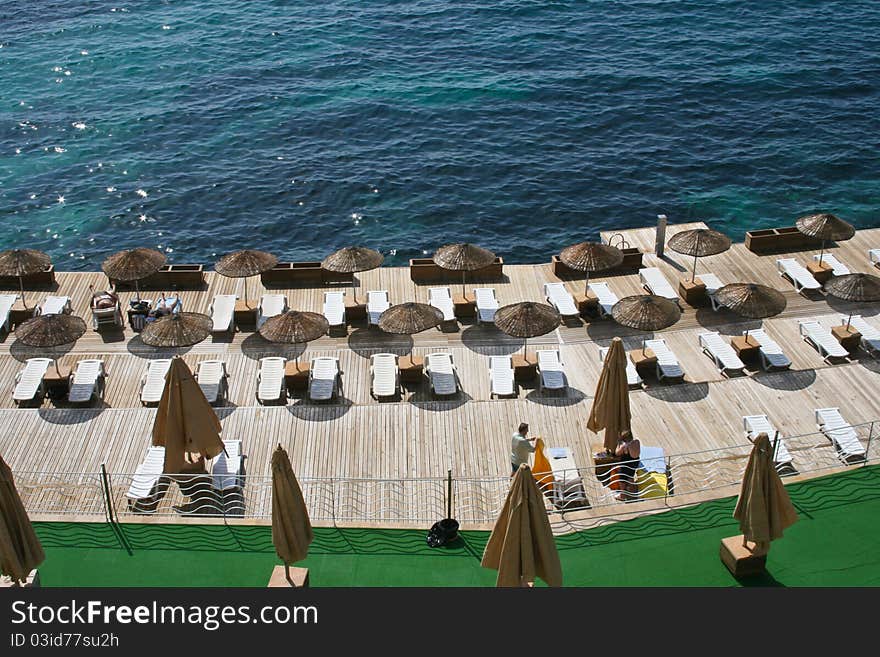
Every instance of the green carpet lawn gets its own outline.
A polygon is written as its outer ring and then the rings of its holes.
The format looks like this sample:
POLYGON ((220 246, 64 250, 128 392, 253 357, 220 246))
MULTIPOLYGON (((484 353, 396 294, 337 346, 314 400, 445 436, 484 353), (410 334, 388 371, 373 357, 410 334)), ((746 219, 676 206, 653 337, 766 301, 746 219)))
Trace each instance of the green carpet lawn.
MULTIPOLYGON (((880 467, 867 467, 788 486, 800 518, 772 548, 765 577, 737 582, 720 562, 719 539, 739 533, 732 515, 734 497, 587 530, 557 538, 566 586, 879 586, 880 576, 880 467)), ((101 523, 34 523, 48 557, 39 570, 43 586, 203 586, 216 587, 265 586, 277 560, 268 527, 124 524, 117 527, 101 523)), ((488 532, 464 532, 452 546, 432 549, 425 544, 425 531, 317 528, 308 558, 298 564, 310 568, 311 586, 494 586, 495 573, 478 565, 488 532)))

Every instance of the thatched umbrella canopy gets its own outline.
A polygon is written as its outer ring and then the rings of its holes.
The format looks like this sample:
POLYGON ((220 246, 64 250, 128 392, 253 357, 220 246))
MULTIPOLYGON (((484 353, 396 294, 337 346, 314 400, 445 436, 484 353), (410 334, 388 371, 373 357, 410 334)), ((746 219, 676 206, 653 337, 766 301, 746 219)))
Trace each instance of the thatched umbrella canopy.
MULTIPOLYGON (((290 310, 282 314, 270 318, 257 330, 264 338, 272 342, 290 344, 307 343, 317 339, 326 334, 329 328, 329 322, 323 315, 311 312, 305 312, 294 310, 290 310)), ((298 366, 298 354, 295 353, 295 362, 298 366)))
POLYGON ((829 213, 820 213, 801 217, 796 220, 796 227, 804 235, 822 240, 822 246, 820 253, 819 262, 821 263, 825 245, 827 241, 844 241, 852 238, 855 234, 854 226, 834 215, 829 213))
POLYGON ((123 281, 123 282, 134 281, 136 288, 136 299, 140 299, 138 281, 157 272, 166 263, 166 257, 162 252, 152 249, 139 247, 134 249, 119 251, 107 257, 102 264, 102 269, 109 279, 123 281))
MULTIPOLYGON (((383 263, 385 257, 379 252, 370 248, 353 246, 343 248, 326 257, 321 263, 321 267, 325 270, 342 273, 355 273, 375 269, 383 263)), ((356 304, 356 288, 353 282, 353 300, 356 304)))
POLYGON ((12 249, 0 252, 0 276, 11 276, 19 278, 22 303, 27 309, 23 284, 23 277, 45 271, 51 264, 51 257, 43 251, 28 249, 12 249))
MULTIPOLYGON (((642 331, 651 332, 664 329, 676 323, 680 317, 681 311, 678 305, 671 300, 654 295, 632 295, 619 300, 612 308, 611 312, 612 316, 619 324, 642 331)), ((645 347, 643 342, 643 352, 645 347)))
POLYGON ((278 556, 284 561, 286 578, 290 581, 289 567, 290 563, 305 559, 310 545, 313 539, 313 532, 308 512, 301 489, 295 476, 287 452, 279 444, 273 453, 271 460, 272 482, 272 539, 278 556))
MULTIPOLYGON (((834 277, 824 286, 827 293, 835 297, 846 301, 865 302, 875 302, 880 301, 880 277, 862 273, 853 273, 845 275, 834 277)), ((847 323, 848 328, 852 316, 852 312, 847 323)))
POLYGON ((751 319, 761 319, 774 316, 780 313, 785 309, 787 302, 783 293, 771 287, 754 283, 732 283, 718 289, 715 295, 716 300, 719 304, 744 317, 751 319))
POLYGON ((702 228, 682 231, 671 237, 668 243, 669 248, 683 255, 694 256, 692 283, 695 277, 697 258, 718 254, 730 249, 731 241, 726 235, 714 230, 702 228))
POLYGON ((149 346, 165 348, 178 348, 191 346, 200 342, 211 334, 213 327, 213 322, 210 316, 199 313, 189 312, 180 312, 162 317, 153 322, 148 322, 141 333, 141 340, 149 346))
POLYGON ((507 305, 500 308, 495 312, 494 321, 496 327, 504 333, 510 336, 524 338, 524 356, 527 356, 527 339, 544 335, 556 329, 561 324, 561 317, 557 310, 548 304, 527 301, 507 305))
POLYGON ((411 302, 393 305, 380 315, 378 325, 381 330, 387 333, 401 335, 412 335, 438 326, 443 320, 443 313, 436 308, 428 304, 411 302))
POLYGON ((0 456, 0 574, 9 576, 16 584, 26 581, 31 571, 39 566, 46 558, 40 542, 34 530, 15 485, 12 470, 0 456))
MULTIPOLYGON (((86 323, 78 316, 63 314, 49 314, 38 316, 27 321, 18 326, 15 332, 16 339, 26 346, 49 349, 76 342, 86 331, 86 323)), ((57 358, 55 358, 56 371, 60 375, 57 358)))
POLYGON ((462 294, 465 295, 466 272, 475 271, 486 268, 494 263, 496 256, 493 252, 478 246, 467 243, 456 243, 442 246, 435 253, 433 257, 434 263, 443 269, 462 272, 462 294))
POLYGON ((586 273, 585 288, 585 295, 588 288, 590 273, 613 268, 621 264, 624 258, 623 252, 616 247, 600 243, 582 242, 567 247, 560 252, 560 260, 569 268, 586 273))
MULTIPOLYGON (((278 258, 274 255, 264 251, 245 249, 226 254, 215 263, 215 270, 222 275, 231 278, 245 278, 260 274, 273 268, 278 263, 278 258)), ((247 304, 247 281, 244 283, 244 303, 247 304)))

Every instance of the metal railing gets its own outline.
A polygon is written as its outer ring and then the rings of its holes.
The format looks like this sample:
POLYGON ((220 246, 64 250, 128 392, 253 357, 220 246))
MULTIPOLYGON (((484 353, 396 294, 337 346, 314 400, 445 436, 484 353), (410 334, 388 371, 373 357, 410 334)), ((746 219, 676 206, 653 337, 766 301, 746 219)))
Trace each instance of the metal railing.
MULTIPOLYGON (((120 521, 146 515, 171 520, 181 517, 271 519, 272 483, 270 475, 248 475, 215 477, 210 474, 148 476, 105 471, 88 473, 14 471, 15 481, 28 513, 120 521)), ((703 502, 732 494, 730 487, 739 485, 752 445, 746 441, 736 446, 672 455, 637 463, 632 488, 625 488, 619 463, 602 463, 589 467, 534 474, 547 499, 550 515, 590 509, 592 517, 638 514, 642 501, 663 498, 671 507, 681 495, 698 494, 703 502)), ((450 476, 404 479, 301 477, 299 481, 312 521, 324 523, 403 524, 430 524, 447 515, 450 493, 453 516, 463 524, 492 524, 503 506, 509 487, 510 477, 454 477, 450 476)), ((857 467, 880 461, 880 442, 877 435, 878 421, 851 426, 854 437, 843 450, 822 432, 782 437, 788 456, 776 463, 782 475, 819 475, 835 469, 857 467)))

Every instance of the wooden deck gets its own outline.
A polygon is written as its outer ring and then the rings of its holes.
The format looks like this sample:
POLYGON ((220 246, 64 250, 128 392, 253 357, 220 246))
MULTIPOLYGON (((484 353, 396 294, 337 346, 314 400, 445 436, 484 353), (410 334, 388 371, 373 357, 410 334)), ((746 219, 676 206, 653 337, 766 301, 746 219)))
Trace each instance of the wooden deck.
MULTIPOLYGON (((223 358, 229 371, 229 403, 219 410, 226 438, 242 438, 248 474, 269 475, 271 451, 279 442, 288 449, 297 475, 306 477, 402 479, 445 476, 449 468, 458 479, 507 476, 509 437, 523 420, 551 446, 571 446, 579 467, 589 467, 602 439, 585 428, 601 365, 597 350, 619 334, 628 350, 640 348, 644 334, 621 327, 611 320, 577 321, 529 342, 529 348, 559 348, 571 386, 564 395, 539 391, 535 381, 520 385, 516 399, 490 399, 488 357, 522 350, 522 341, 510 339, 493 328, 465 322, 452 331, 433 330, 411 337, 388 336, 355 321, 345 337, 325 337, 297 350, 304 359, 322 355, 338 356, 343 372, 343 396, 338 403, 310 404, 299 394, 282 407, 258 406, 255 396, 259 358, 266 355, 294 355, 294 350, 269 343, 252 332, 236 332, 232 337, 210 339, 182 353, 190 367, 207 358, 223 358), (422 355, 438 350, 452 352, 463 392, 451 401, 433 400, 427 382, 406 385, 399 400, 379 402, 370 396, 369 355, 388 351, 402 355, 410 352, 422 355)), ((697 335, 708 328, 729 337, 761 325, 722 311, 686 306, 680 321, 662 334, 686 371, 686 383, 673 385, 647 380, 645 389, 632 392, 633 430, 643 444, 661 446, 669 455, 744 444, 741 416, 765 412, 786 436, 815 431, 813 408, 838 405, 847 420, 856 423, 880 419, 880 364, 862 351, 847 362, 829 365, 798 334, 798 319, 817 318, 828 327, 839 322, 840 313, 858 312, 880 327, 880 304, 846 303, 819 295, 806 299, 776 273, 775 260, 787 254, 756 255, 737 242, 728 252, 700 260, 697 272, 713 271, 723 282, 760 282, 780 289, 789 301, 785 312, 762 323, 794 363, 788 372, 769 374, 751 369, 747 375, 725 379, 699 347, 697 335)), ((148 359, 171 354, 146 347, 128 327, 114 334, 90 331, 59 359, 63 368, 84 357, 102 357, 109 373, 104 401, 84 410, 45 400, 39 408, 15 408, 12 397, 15 376, 26 358, 41 355, 16 343, 14 332, 0 343, 0 452, 17 472, 98 473, 102 462, 111 473, 133 473, 145 454, 155 411, 139 404, 139 384, 148 359)), ((491 282, 501 305, 524 300, 543 301, 542 284, 557 280, 549 264, 505 266, 505 280, 491 282)), ((413 300, 427 302, 427 285, 414 285, 406 268, 382 268, 359 275, 358 299, 364 300, 367 290, 388 289, 392 303, 413 300)), ((103 273, 57 273, 57 289, 27 291, 29 305, 53 293, 71 296, 75 313, 89 321, 89 285, 106 286, 103 273)), ((871 229, 828 249, 853 271, 876 273, 868 258, 867 249, 880 246, 880 229, 871 229)), ((207 313, 214 294, 243 294, 244 280, 224 278, 208 271, 206 290, 180 292, 185 310, 207 313)), ((662 259, 649 252, 644 255, 644 266, 659 266, 673 286, 688 273, 693 260, 667 251, 662 259)), ((269 289, 286 295, 291 308, 321 313, 323 294, 328 288, 269 289)), ((637 273, 591 278, 606 281, 619 297, 643 293, 637 273)), ((653 250, 654 228, 623 231, 626 241, 647 251, 653 250)), ((252 301, 265 291, 257 277, 247 281, 252 301)), ((583 280, 565 280, 568 290, 581 292, 583 280)), ((789 255, 806 264, 814 252, 804 251, 789 255)), ((703 224, 668 226, 667 239, 678 231, 703 224)), ((124 304, 134 294, 121 293, 124 304)))

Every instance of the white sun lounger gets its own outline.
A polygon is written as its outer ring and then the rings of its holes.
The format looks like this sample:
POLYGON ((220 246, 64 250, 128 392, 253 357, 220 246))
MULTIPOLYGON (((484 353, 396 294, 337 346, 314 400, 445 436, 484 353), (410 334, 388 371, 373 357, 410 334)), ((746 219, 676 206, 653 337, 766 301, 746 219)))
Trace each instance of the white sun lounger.
POLYGON ((282 294, 264 294, 261 298, 258 310, 257 325, 258 330, 269 318, 285 313, 288 309, 287 297, 282 294))
POLYGON ((665 378, 680 379, 684 379, 684 373, 676 356, 672 350, 667 345, 665 339, 659 339, 645 340, 645 347, 649 349, 653 352, 657 359, 656 371, 658 380, 662 380, 665 378))
MULTIPOLYGON (((846 275, 851 273, 849 268, 837 259, 834 255, 826 253, 821 255, 822 262, 826 264, 832 268, 832 274, 835 276, 839 276, 846 275)), ((816 254, 812 257, 814 261, 819 262, 820 258, 820 254, 816 254)))
POLYGON ((158 482, 163 473, 164 467, 165 448, 161 446, 152 446, 148 448, 143 462, 138 465, 130 486, 126 494, 131 508, 135 510, 154 499, 158 482))
POLYGON ((556 507, 561 509, 585 506, 587 499, 580 472, 577 467, 572 450, 568 447, 561 447, 549 448, 545 447, 545 454, 549 461, 553 478, 552 498, 556 507))
POLYGON ((494 323, 495 312, 499 307, 494 288, 475 288, 474 292, 478 323, 494 323))
POLYGON ((435 395, 444 396, 455 395, 458 391, 458 382, 456 370, 453 360, 452 354, 447 352, 435 352, 425 356, 425 368, 429 378, 432 391, 435 395))
POLYGON ((555 350, 536 350, 537 362, 537 367, 539 374, 539 388, 544 388, 552 390, 564 390, 567 386, 567 379, 562 361, 561 362, 559 351, 555 350))
POLYGON ((446 322, 456 320, 453 301, 449 287, 435 287, 429 289, 429 304, 442 312, 443 316, 443 321, 446 322))
POLYGON ((799 332, 803 339, 814 347, 819 353, 823 360, 830 363, 830 358, 849 358, 849 353, 834 336, 829 329, 822 326, 818 321, 812 320, 801 320, 799 323, 799 332))
POLYGON ((389 294, 387 290, 368 292, 367 311, 369 325, 378 325, 381 314, 386 310, 390 308, 389 294))
POLYGON ((817 290, 822 288, 822 286, 805 267, 792 258, 776 259, 777 268, 779 275, 789 280, 794 285, 795 289, 798 293, 802 293, 804 289, 811 290, 817 290))
POLYGON ((708 273, 702 273, 696 278, 699 278, 705 286, 707 296, 708 296, 713 310, 716 311, 723 306, 715 299, 715 294, 724 284, 715 274, 707 272, 708 273))
POLYGON ((566 289, 563 283, 550 283, 548 282, 544 284, 544 292, 547 302, 555 308, 563 317, 579 316, 580 313, 573 297, 566 289))
POLYGON ((733 347, 721 338, 720 334, 717 332, 703 332, 698 335, 699 343, 704 353, 711 357, 722 375, 727 375, 728 372, 742 372, 746 366, 739 357, 733 347))
POLYGON ((16 385, 13 392, 13 399, 16 404, 23 402, 28 402, 33 400, 39 395, 41 398, 44 391, 43 380, 46 372, 50 366, 54 365, 54 360, 47 358, 31 358, 26 361, 25 365, 17 374, 15 380, 16 385))
POLYGON ((72 312, 71 300, 69 296, 50 296, 45 299, 43 303, 39 308, 39 314, 47 315, 50 314, 68 314, 72 312))
POLYGON ((164 389, 166 380, 166 376, 171 364, 171 359, 158 359, 149 361, 141 380, 141 390, 140 399, 142 404, 155 403, 160 402, 164 389))
POLYGON ((72 375, 68 393, 68 401, 74 403, 87 403, 95 396, 103 397, 105 372, 103 359, 85 359, 77 362, 76 368, 72 375))
POLYGON ((489 366, 490 384, 490 396, 510 396, 515 394, 515 383, 514 370, 511 356, 490 356, 489 366))
POLYGON ((612 291, 607 282, 588 283, 588 289, 597 297, 600 316, 609 316, 614 305, 619 301, 619 297, 612 291))
POLYGON ((770 422, 766 414, 759 415, 743 416, 743 423, 747 438, 754 439, 759 433, 766 433, 772 446, 775 440, 777 441, 776 452, 775 450, 774 461, 778 469, 781 466, 791 466, 792 458, 782 437, 774 426, 770 422))
POLYGON ((283 398, 286 359, 283 357, 265 357, 260 359, 260 367, 257 380, 257 399, 262 404, 279 401, 283 398))
POLYGON ((776 342, 768 336, 763 328, 744 331, 743 335, 747 335, 759 343, 759 354, 761 361, 762 368, 766 371, 775 368, 780 369, 784 369, 791 366, 791 361, 776 342))
POLYGON ((208 466, 208 471, 212 478, 212 487, 216 490, 222 492, 243 488, 243 479, 241 474, 243 457, 241 446, 242 440, 223 440, 225 452, 221 452, 211 460, 208 466))
POLYGON ((846 316, 841 316, 841 324, 846 326, 848 319, 851 327, 858 331, 861 335, 861 345, 870 355, 876 358, 880 353, 880 330, 871 325, 860 315, 853 315, 851 319, 846 316))
POLYGON ((644 288, 654 295, 668 299, 676 303, 680 301, 677 293, 660 270, 659 268, 653 267, 639 269, 640 279, 644 288))
POLYGON ((387 397, 392 397, 397 395, 400 382, 398 360, 398 356, 390 353, 371 354, 370 361, 371 391, 374 398, 387 397))
POLYGON ((213 324, 212 331, 216 333, 229 332, 233 331, 234 327, 234 312, 237 299, 237 295, 215 295, 210 308, 210 312, 213 324))
POLYGON ((224 361, 220 360, 207 360, 199 362, 195 379, 210 405, 216 403, 225 399, 228 388, 228 375, 224 361))
POLYGON ((880 267, 880 248, 876 248, 874 249, 870 249, 868 252, 870 262, 875 266, 880 267))
POLYGON ((16 294, 4 294, 0 296, 0 330, 8 332, 11 330, 10 321, 10 317, 11 309, 20 296, 16 294))
POLYGON ((338 358, 332 357, 317 357, 312 359, 310 368, 308 392, 310 399, 314 401, 324 401, 329 400, 335 397, 337 393, 337 386, 340 374, 339 363, 338 358))
MULTIPOLYGON (((631 359, 626 358, 626 373, 628 386, 633 387, 637 387, 642 385, 643 381, 631 359)), ((599 358, 600 362, 604 362, 609 349, 606 347, 599 347, 599 358)))
POLYGON ((323 314, 327 320, 330 327, 346 327, 346 311, 343 291, 329 291, 324 293, 323 314))
POLYGON ((837 407, 815 409, 815 414, 817 426, 821 432, 829 438, 836 448, 839 456, 845 463, 864 461, 866 457, 866 449, 859 439, 856 430, 842 416, 837 407))

